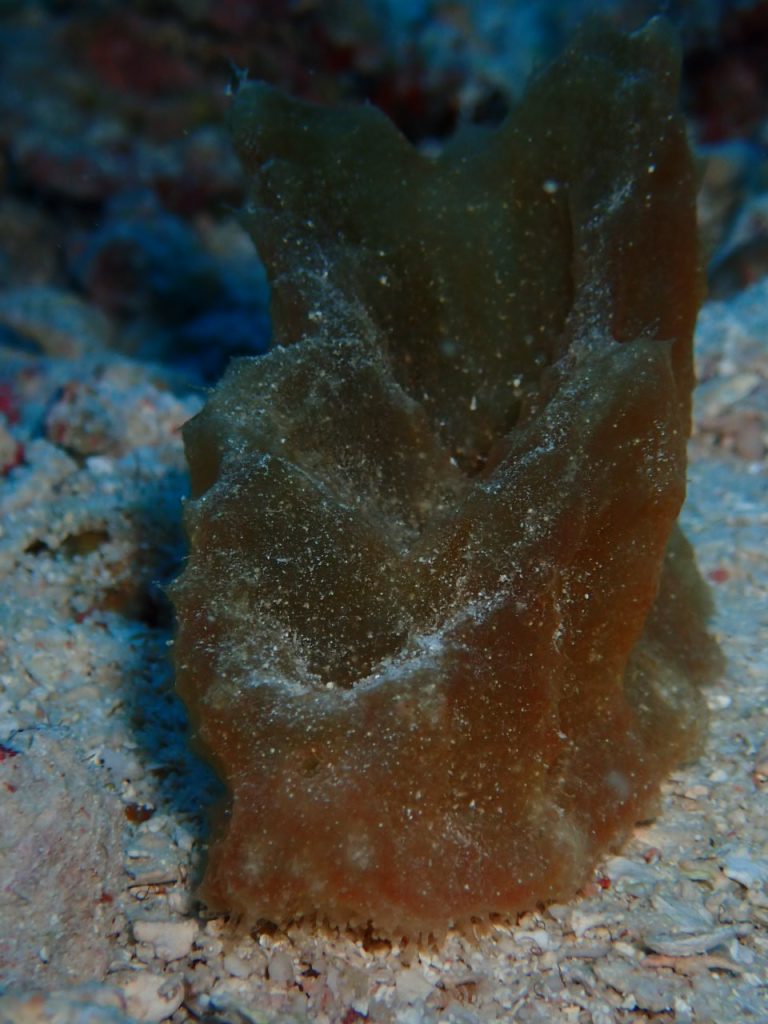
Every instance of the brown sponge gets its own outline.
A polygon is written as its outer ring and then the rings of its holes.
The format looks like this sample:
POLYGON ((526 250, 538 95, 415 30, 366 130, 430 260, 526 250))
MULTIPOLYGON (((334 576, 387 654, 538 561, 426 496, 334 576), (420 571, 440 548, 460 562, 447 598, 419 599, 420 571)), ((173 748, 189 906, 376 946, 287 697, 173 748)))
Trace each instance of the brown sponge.
POLYGON ((683 500, 692 381, 691 337, 700 298, 692 162, 677 105, 678 53, 665 25, 657 21, 629 37, 595 24, 582 31, 560 59, 533 81, 524 100, 497 131, 466 130, 434 158, 419 152, 374 108, 322 110, 255 83, 242 86, 232 106, 234 138, 253 185, 244 217, 271 276, 276 347, 265 358, 237 360, 185 433, 193 490, 185 515, 191 555, 173 591, 179 621, 175 652, 179 690, 189 709, 196 738, 230 790, 217 817, 201 896, 216 911, 281 922, 305 914, 412 935, 570 895, 651 805, 665 772, 696 749, 706 718, 698 686, 719 668, 719 654, 704 630, 709 600, 676 520, 683 500))

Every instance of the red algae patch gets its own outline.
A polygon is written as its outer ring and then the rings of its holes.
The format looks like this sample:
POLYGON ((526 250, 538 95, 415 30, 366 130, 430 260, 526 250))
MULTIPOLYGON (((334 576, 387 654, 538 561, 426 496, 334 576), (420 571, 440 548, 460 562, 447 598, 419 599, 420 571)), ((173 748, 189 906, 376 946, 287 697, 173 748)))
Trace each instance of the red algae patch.
POLYGON ((193 491, 185 513, 191 555, 172 592, 178 615, 176 678, 199 744, 229 788, 229 800, 217 815, 201 896, 212 910, 281 923, 303 915, 412 935, 573 895, 603 853, 652 809, 663 775, 698 748, 707 716, 698 687, 719 670, 719 653, 704 630, 710 600, 676 521, 684 496, 692 381, 691 337, 700 298, 692 163, 677 105, 677 53, 665 25, 656 21, 630 37, 593 25, 532 86, 498 131, 459 134, 436 159, 417 152, 376 109, 319 109, 257 84, 242 85, 233 103, 233 133, 252 186, 244 217, 271 277, 276 348, 262 359, 238 359, 184 433, 193 491))

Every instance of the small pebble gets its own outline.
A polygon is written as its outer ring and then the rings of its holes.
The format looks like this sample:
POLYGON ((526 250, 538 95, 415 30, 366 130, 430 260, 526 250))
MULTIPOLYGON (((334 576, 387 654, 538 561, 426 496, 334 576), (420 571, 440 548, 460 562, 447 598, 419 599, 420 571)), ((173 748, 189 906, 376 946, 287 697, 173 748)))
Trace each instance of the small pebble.
POLYGON ((675 935, 661 935, 651 936, 646 939, 646 944, 648 948, 655 952, 669 956, 687 957, 706 953, 726 943, 738 935, 738 929, 734 927, 724 927, 703 934, 679 936, 675 935))
POLYGON ((157 957, 167 962, 179 959, 187 955, 191 950, 198 933, 198 927, 195 921, 191 920, 181 921, 138 921, 133 925, 134 934, 137 941, 149 943, 153 947, 157 957))
POLYGON ((180 1006, 184 997, 184 985, 181 977, 157 974, 146 971, 137 971, 118 983, 123 992, 128 1012, 139 1024, 156 1024, 172 1016, 180 1006))
POLYGON ((276 950, 272 954, 269 960, 268 969, 268 976, 270 981, 277 985, 287 985, 292 984, 295 978, 294 965, 291 957, 284 950, 276 950))
POLYGON ((747 888, 756 887, 768 881, 768 858, 754 858, 744 851, 727 855, 723 869, 726 876, 747 888))
POLYGON ((426 999, 434 987, 417 969, 410 968, 398 972, 395 977, 395 985, 398 997, 409 1002, 414 1002, 426 999))
POLYGON ((253 964, 241 958, 232 952, 223 957, 223 965, 225 970, 231 975, 240 979, 244 979, 250 976, 253 972, 253 964))

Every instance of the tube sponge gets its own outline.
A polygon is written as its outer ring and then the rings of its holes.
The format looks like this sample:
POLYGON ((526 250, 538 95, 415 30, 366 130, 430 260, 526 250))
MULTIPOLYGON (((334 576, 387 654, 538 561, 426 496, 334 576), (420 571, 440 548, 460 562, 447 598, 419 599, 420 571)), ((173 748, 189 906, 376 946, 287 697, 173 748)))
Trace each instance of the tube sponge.
POLYGON ((573 894, 595 864, 649 810, 665 772, 696 750, 707 717, 698 687, 719 669, 719 653, 704 630, 709 598, 676 521, 684 497, 692 376, 691 338, 700 297, 692 162, 677 105, 678 55, 665 25, 657 20, 631 36, 592 24, 534 83, 499 129, 459 134, 437 158, 418 153, 377 110, 316 108, 258 83, 241 86, 231 110, 234 138, 253 187, 243 216, 271 277, 276 347, 261 359, 237 359, 184 434, 193 488, 185 513, 191 555, 175 585, 177 682, 198 742, 229 788, 229 800, 217 815, 201 896, 214 910, 281 922, 303 915, 411 935, 573 894))

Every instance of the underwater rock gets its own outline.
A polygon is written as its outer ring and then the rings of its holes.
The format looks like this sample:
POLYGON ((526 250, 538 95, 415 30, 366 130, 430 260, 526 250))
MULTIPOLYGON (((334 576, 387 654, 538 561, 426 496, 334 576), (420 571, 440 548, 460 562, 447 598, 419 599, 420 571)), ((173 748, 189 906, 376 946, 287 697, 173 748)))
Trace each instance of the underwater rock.
POLYGON ((676 521, 683 498, 692 383, 691 337, 700 297, 692 162, 677 105, 677 51, 664 24, 654 21, 632 37, 591 25, 531 87, 499 130, 461 133, 436 158, 420 154, 377 110, 317 108, 255 83, 240 88, 231 113, 235 140, 253 187, 244 216, 270 276, 276 347, 263 358, 235 360, 203 411, 184 428, 193 491, 185 513, 191 555, 172 591, 178 614, 177 680, 199 743, 230 790, 218 816, 200 896, 215 910, 279 922, 305 914, 412 935, 574 894, 598 858, 651 809, 663 774, 696 750, 707 717, 698 687, 717 670, 720 656, 704 629, 710 601, 676 521))

